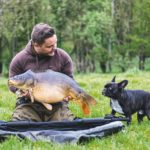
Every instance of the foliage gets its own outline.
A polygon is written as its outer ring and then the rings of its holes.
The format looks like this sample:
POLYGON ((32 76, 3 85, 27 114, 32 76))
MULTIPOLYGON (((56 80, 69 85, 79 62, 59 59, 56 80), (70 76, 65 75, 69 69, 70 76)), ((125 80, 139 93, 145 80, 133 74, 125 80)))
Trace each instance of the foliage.
POLYGON ((83 1, 85 0, 76 1, 78 0, 42 0, 44 1, 36 0, 29 1, 29 0, 20 1, 22 0, 1 0, 0 3, 0 72, 5 69, 8 71, 8 67, 11 60, 14 55, 23 48, 30 39, 30 34, 35 23, 44 22, 48 23, 56 29, 58 38, 58 46, 65 49, 72 57, 75 63, 75 67, 78 72, 92 72, 98 70, 104 72, 111 72, 115 67, 120 68, 120 71, 125 71, 129 69, 128 64, 133 59, 139 57, 139 69, 145 68, 145 61, 150 55, 150 33, 149 29, 150 19, 149 14, 150 4, 149 0, 112 0, 114 1, 106 0, 101 1, 97 0, 93 1, 89 0, 83 1), (114 65, 116 60, 122 65, 114 65))
POLYGON ((143 53, 145 53, 145 56, 148 57, 150 56, 150 52, 149 50, 150 46, 149 42, 150 44, 150 33, 149 35, 150 30, 148 26, 149 26, 150 22, 150 18, 148 14, 147 13, 150 9, 150 2, 145 0, 143 1, 138 1, 135 5, 134 12, 135 10, 134 21, 133 19, 134 23, 134 27, 133 30, 132 35, 129 35, 132 37, 130 37, 132 41, 132 47, 137 50, 138 54, 140 54, 141 49, 141 45, 144 45, 143 53))
POLYGON ((35 0, 31 1, 27 0, 22 1, 18 0, 11 0, 7 1, 3 1, 0 10, 1 8, 1 12, 0 19, 2 20, 1 25, 1 30, 0 35, 5 43, 1 50, 2 56, 2 60, 7 67, 7 69, 9 64, 8 64, 14 55, 23 48, 30 38, 30 33, 32 29, 33 26, 38 22, 44 20, 45 22, 47 16, 42 14, 47 14, 44 12, 49 10, 48 6, 46 11, 46 9, 44 7, 40 7, 44 4, 45 1, 41 2, 40 0, 35 0), (41 11, 41 14, 38 13, 41 11), (7 43, 5 42, 6 40, 7 42, 7 43))

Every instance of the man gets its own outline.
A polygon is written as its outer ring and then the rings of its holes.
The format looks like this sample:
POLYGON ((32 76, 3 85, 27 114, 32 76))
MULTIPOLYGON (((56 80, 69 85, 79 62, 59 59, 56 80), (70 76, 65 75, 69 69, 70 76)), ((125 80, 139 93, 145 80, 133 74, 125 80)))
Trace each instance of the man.
MULTIPOLYGON (((72 61, 69 55, 63 50, 59 48, 57 48, 57 37, 53 28, 48 25, 48 24, 41 23, 36 25, 35 25, 32 31, 31 35, 31 39, 23 50, 18 53, 13 59, 10 65, 9 72, 9 77, 10 77, 23 73, 28 70, 30 69, 34 71, 43 71, 49 69, 63 73, 73 78, 73 66, 72 61)), ((52 104, 53 109, 50 111, 45 108, 41 103, 37 102, 31 103, 28 93, 22 93, 23 97, 18 98, 17 101, 15 110, 12 116, 12 120, 15 121, 20 120, 41 121, 55 121, 70 120, 74 120, 75 118, 73 114, 69 110, 67 101, 60 102, 58 103, 52 104)), ((10 90, 15 93, 18 93, 18 89, 14 88, 15 87, 10 87, 10 90)))

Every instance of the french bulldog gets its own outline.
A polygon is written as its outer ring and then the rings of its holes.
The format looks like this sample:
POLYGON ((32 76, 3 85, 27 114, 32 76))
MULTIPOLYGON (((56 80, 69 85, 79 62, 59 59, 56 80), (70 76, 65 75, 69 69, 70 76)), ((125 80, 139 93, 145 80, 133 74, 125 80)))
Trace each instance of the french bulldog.
POLYGON ((118 83, 115 82, 115 78, 117 77, 114 77, 111 82, 107 83, 104 87, 104 88, 102 92, 103 95, 109 97, 110 99, 110 105, 112 109, 112 111, 110 115, 108 116, 115 116, 116 112, 123 115, 128 118, 129 118, 129 122, 128 123, 130 124, 132 120, 132 114, 136 113, 137 111, 137 119, 139 123, 142 121, 143 121, 143 117, 146 116, 150 121, 150 93, 142 90, 126 90, 125 87, 127 86, 128 82, 128 80, 124 80, 118 83))

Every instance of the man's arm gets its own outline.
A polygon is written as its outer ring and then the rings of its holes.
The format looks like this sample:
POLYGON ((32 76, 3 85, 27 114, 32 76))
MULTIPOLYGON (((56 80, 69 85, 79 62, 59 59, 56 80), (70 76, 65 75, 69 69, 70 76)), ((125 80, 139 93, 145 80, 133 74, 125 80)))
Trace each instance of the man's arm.
MULTIPOLYGON (((63 63, 62 69, 61 72, 65 74, 74 79, 73 76, 73 63, 71 57, 65 52, 63 63)), ((64 97, 64 101, 68 101, 67 102, 71 99, 73 98, 69 96, 65 98, 64 97)))
MULTIPOLYGON (((12 77, 19 74, 23 73, 23 70, 21 66, 20 59, 17 55, 12 59, 12 60, 9 67, 9 77, 12 77)), ((10 92, 11 90, 14 94, 18 89, 12 86, 9 86, 10 92)))
POLYGON ((62 68, 61 72, 71 77, 72 79, 73 77, 73 63, 71 57, 66 53, 65 53, 63 62, 62 67, 62 68))

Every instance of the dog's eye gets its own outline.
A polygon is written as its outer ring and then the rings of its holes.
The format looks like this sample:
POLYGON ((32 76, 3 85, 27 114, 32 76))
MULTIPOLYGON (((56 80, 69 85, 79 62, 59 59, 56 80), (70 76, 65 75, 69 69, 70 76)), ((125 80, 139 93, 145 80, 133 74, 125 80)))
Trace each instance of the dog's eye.
POLYGON ((112 87, 109 87, 109 90, 112 90, 112 87))

